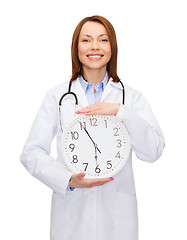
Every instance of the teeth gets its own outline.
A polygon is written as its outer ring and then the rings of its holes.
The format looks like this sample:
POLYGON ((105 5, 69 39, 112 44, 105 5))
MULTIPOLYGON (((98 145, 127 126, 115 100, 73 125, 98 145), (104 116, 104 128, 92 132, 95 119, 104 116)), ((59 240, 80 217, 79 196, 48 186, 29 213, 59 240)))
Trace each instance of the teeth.
POLYGON ((101 55, 89 55, 88 57, 95 59, 97 59, 101 57, 101 55))

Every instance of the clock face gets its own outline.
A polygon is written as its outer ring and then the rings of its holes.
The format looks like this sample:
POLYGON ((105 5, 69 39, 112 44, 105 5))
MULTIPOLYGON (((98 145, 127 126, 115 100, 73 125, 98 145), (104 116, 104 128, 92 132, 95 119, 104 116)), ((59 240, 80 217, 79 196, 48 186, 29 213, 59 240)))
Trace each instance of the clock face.
POLYGON ((87 178, 102 178, 114 176, 116 174, 123 168, 128 159, 130 151, 130 138, 128 133, 124 125, 115 116, 101 115, 94 115, 88 116, 81 114, 74 120, 64 132, 62 136, 62 140, 61 145, 62 156, 67 166, 72 173, 76 173, 85 172, 87 178))

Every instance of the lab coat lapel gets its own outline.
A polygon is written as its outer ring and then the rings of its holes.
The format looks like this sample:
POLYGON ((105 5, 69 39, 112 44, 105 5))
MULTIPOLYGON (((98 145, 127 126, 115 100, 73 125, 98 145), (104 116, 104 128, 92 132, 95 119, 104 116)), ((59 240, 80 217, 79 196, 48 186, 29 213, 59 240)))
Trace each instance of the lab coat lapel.
POLYGON ((112 96, 112 92, 113 92, 115 88, 120 88, 121 90, 121 87, 120 83, 113 82, 112 79, 113 78, 110 78, 107 84, 104 89, 104 91, 102 95, 101 100, 102 101, 104 102, 108 97, 110 94, 110 98, 112 96))
MULTIPOLYGON (((76 79, 76 80, 72 82, 71 91, 72 92, 76 94, 78 101, 78 107, 75 103, 75 100, 73 96, 68 94, 62 103, 62 108, 63 110, 61 112, 61 124, 63 129, 67 129, 66 128, 73 120, 77 115, 76 116, 76 111, 88 105, 88 102, 86 96, 82 87, 80 84, 79 79, 76 79)), ((59 129, 60 133, 61 133, 60 127, 59 129)))
POLYGON ((78 101, 78 109, 80 109, 88 105, 89 105, 84 91, 80 83, 80 82, 78 77, 77 79, 73 81, 71 89, 72 93, 73 92, 77 95, 78 101))

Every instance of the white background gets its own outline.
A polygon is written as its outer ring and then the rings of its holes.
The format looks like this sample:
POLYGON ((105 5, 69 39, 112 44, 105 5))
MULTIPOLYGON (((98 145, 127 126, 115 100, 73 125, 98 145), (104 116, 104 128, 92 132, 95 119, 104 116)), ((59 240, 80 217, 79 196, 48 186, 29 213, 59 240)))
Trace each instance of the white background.
POLYGON ((37 111, 46 92, 51 88, 64 81, 69 79, 71 72, 70 48, 72 35, 75 27, 82 18, 96 14, 102 15, 110 20, 116 30, 119 48, 118 67, 118 74, 125 83, 138 90, 143 92, 151 105, 164 133, 166 140, 166 147, 161 158, 153 164, 145 163, 135 158, 133 162, 137 193, 139 213, 139 232, 140 240, 158 240, 174 239, 187 240, 186 228, 187 216, 187 159, 186 148, 187 123, 186 110, 187 96, 185 84, 187 76, 187 8, 183 0, 136 0, 122 0, 109 1, 103 0, 83 1, 16 0, 2 0, 0 4, 0 106, 1 119, 0 130, 1 149, 0 172, 0 218, 1 224, 0 239, 8 240, 12 239, 29 240, 38 239, 42 240, 49 239, 50 207, 51 199, 51 190, 37 180, 30 176, 19 161, 19 157, 37 111))

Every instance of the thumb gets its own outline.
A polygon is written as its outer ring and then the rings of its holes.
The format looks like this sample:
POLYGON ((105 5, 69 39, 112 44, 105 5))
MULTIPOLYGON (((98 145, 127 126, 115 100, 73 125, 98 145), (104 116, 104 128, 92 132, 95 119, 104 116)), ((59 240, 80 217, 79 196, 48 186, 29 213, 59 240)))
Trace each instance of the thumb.
POLYGON ((78 174, 78 176, 80 179, 84 177, 86 175, 84 174, 86 173, 82 172, 78 174))

